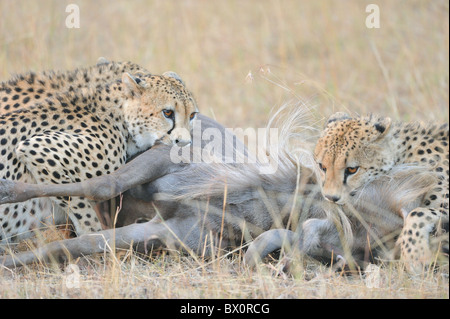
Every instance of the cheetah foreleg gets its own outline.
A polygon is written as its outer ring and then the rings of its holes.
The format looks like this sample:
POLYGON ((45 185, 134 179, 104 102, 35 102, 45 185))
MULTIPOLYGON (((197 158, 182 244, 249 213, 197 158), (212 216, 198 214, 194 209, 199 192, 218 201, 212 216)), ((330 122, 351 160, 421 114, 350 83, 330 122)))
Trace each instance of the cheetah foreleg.
POLYGON ((425 267, 435 260, 439 249, 448 244, 448 234, 438 236, 441 231, 443 222, 448 224, 448 212, 432 208, 421 208, 413 209, 406 217, 402 231, 397 243, 400 247, 401 253, 401 258, 410 272, 417 273, 422 272, 425 267))

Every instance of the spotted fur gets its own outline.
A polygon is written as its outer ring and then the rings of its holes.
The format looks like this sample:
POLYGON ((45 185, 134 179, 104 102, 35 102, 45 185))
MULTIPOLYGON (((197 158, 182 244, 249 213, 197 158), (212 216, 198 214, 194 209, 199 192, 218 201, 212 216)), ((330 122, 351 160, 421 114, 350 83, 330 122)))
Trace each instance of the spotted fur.
POLYGON ((138 65, 131 62, 110 62, 104 59, 100 59, 98 63, 94 66, 67 71, 46 71, 38 73, 31 72, 14 76, 13 78, 0 84, 0 115, 8 113, 16 110, 30 107, 38 103, 42 103, 47 98, 51 98, 63 92, 67 91, 72 92, 83 88, 96 87, 100 86, 106 83, 115 81, 121 78, 122 74, 126 72, 133 74, 141 72, 148 73, 145 69, 138 65))
POLYGON ((448 234, 442 237, 442 230, 448 227, 449 181, 449 131, 448 124, 440 125, 427 125, 416 123, 393 123, 391 119, 373 116, 359 117, 352 118, 344 113, 338 113, 329 118, 325 129, 315 148, 315 158, 321 170, 320 178, 323 196, 330 201, 344 206, 356 191, 379 176, 388 176, 394 167, 403 164, 417 165, 435 173, 437 177, 435 187, 421 199, 419 207, 406 211, 402 209, 399 213, 404 219, 404 224, 397 242, 403 259, 412 270, 420 270, 434 258, 439 247, 445 246, 448 251, 448 234), (436 241, 437 236, 442 240, 436 241))
MULTIPOLYGON (((197 112, 196 103, 191 94, 175 74, 161 75, 142 74, 137 78, 125 72, 121 80, 108 84, 71 91, 45 99, 43 102, 0 116, 0 178, 33 183, 52 183, 56 184, 75 182, 110 173, 117 169, 131 156, 150 147, 156 142, 171 144, 190 141, 191 121, 197 112)), ((0 205, 0 241, 26 238, 31 230, 45 223, 64 220, 67 212, 78 234, 101 230, 101 226, 89 201, 84 198, 59 197, 61 198, 35 199, 21 203, 0 205)))

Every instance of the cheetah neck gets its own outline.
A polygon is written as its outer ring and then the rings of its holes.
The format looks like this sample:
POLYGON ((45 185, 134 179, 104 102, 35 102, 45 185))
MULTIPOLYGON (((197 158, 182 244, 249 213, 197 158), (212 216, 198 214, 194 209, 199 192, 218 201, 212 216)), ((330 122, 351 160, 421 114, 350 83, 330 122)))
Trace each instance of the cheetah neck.
POLYGON ((82 108, 102 120, 110 124, 123 126, 124 118, 123 106, 126 100, 124 96, 121 92, 121 87, 120 83, 113 83, 97 89, 88 88, 80 89, 78 93, 71 94, 69 98, 72 105, 76 105, 76 108, 82 108))
POLYGON ((119 138, 125 142, 129 139, 129 133, 125 123, 124 110, 123 106, 126 101, 126 97, 122 93, 121 82, 117 82, 98 88, 85 88, 81 89, 76 92, 72 92, 67 94, 63 97, 59 101, 64 113, 84 113, 89 117, 85 120, 101 123, 108 126, 113 130, 119 134, 119 138))
POLYGON ((386 135, 385 140, 389 145, 389 151, 390 155, 393 159, 394 165, 399 164, 404 164, 404 157, 403 155, 408 147, 410 147, 405 140, 401 130, 401 123, 395 123, 388 134, 386 135))
MULTIPOLYGON (((410 123, 406 124, 402 123, 397 123, 392 129, 389 137, 392 141, 392 151, 395 156, 396 164, 401 164, 416 163, 416 153, 420 151, 420 145, 422 141, 423 136, 428 134, 432 135, 431 133, 432 129, 423 127, 425 126, 416 123, 410 123)), ((429 137, 425 137, 426 139, 429 137)))
POLYGON ((379 141, 375 143, 379 144, 376 146, 379 148, 377 152, 380 158, 380 166, 381 172, 387 173, 391 171, 394 167, 394 166, 402 163, 402 157, 403 147, 401 144, 401 139, 395 133, 395 128, 391 128, 391 130, 379 141))

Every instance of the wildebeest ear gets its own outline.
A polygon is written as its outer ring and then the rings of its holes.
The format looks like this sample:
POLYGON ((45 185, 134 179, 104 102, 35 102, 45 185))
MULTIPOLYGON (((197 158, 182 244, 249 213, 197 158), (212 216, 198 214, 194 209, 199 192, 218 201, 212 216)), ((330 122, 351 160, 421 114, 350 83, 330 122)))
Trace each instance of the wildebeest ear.
POLYGON ((184 82, 178 74, 172 71, 168 71, 162 74, 164 75, 162 76, 169 77, 173 78, 177 80, 184 86, 185 86, 185 83, 184 82))
POLYGON ((147 87, 148 85, 146 82, 139 78, 134 76, 127 72, 125 72, 122 76, 122 83, 124 83, 126 88, 131 92, 136 93, 140 93, 143 89, 147 87))
POLYGON ((326 126, 333 122, 336 122, 344 120, 351 119, 351 118, 347 113, 343 112, 337 112, 329 117, 326 122, 325 125, 326 126))
POLYGON ((98 66, 105 64, 109 64, 110 62, 109 60, 104 57, 99 57, 96 64, 98 66))

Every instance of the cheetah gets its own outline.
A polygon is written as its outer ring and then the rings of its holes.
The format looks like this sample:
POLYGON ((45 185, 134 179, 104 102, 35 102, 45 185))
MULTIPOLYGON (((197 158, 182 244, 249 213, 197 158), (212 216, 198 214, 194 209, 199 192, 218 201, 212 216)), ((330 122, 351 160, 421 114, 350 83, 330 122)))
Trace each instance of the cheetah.
MULTIPOLYGON (((68 91, 72 92, 76 90, 92 87, 97 87, 120 79, 124 72, 128 72, 134 75, 136 74, 149 73, 146 69, 132 62, 118 62, 110 61, 101 56, 97 61, 96 65, 67 71, 55 71, 51 70, 38 73, 30 72, 13 76, 13 78, 6 82, 0 83, 0 115, 5 114, 20 109, 28 108, 33 106, 37 103, 42 102, 47 98, 51 98, 56 95, 68 91)), ((96 206, 97 210, 103 206, 96 206)))
POLYGON ((17 75, 8 81, 0 83, 0 115, 8 113, 15 110, 31 107, 37 103, 42 103, 46 98, 50 98, 60 93, 67 91, 74 91, 78 89, 99 86, 119 79, 123 73, 128 72, 131 74, 142 73, 147 73, 149 72, 137 64, 130 62, 111 62, 103 58, 99 58, 96 65, 85 68, 80 68, 69 71, 46 71, 39 73, 30 72, 26 74, 17 75))
MULTIPOLYGON (((142 74, 138 77, 125 72, 120 80, 99 87, 70 91, 49 98, 28 108, 22 108, 0 116, 0 178, 37 184, 42 183, 60 184, 80 181, 115 171, 132 156, 151 147, 156 143, 185 145, 190 143, 190 133, 192 122, 198 112, 198 107, 192 95, 186 88, 184 83, 175 72, 169 72, 162 75, 142 74)), ((32 230, 38 227, 42 221, 52 217, 55 222, 65 220, 65 216, 69 217, 78 235, 101 230, 101 225, 90 202, 82 197, 52 197, 48 199, 35 199, 19 203, 0 205, 0 243, 17 241, 30 236, 32 230)))
POLYGON ((390 172, 396 167, 407 164, 415 165, 436 174, 436 183, 430 192, 425 195, 420 201, 421 205, 409 211, 403 209, 399 212, 404 222, 397 243, 401 259, 405 261, 405 265, 413 272, 419 272, 433 260, 440 245, 448 245, 448 236, 439 236, 445 240, 438 243, 434 240, 439 232, 444 228, 448 228, 449 172, 449 131, 448 124, 440 125, 427 125, 416 123, 407 123, 393 122, 389 117, 365 116, 351 117, 344 113, 339 112, 330 117, 323 132, 316 145, 314 152, 314 156, 320 171, 320 181, 323 197, 333 203, 344 205, 350 201, 357 191, 378 177, 389 176, 390 172))

